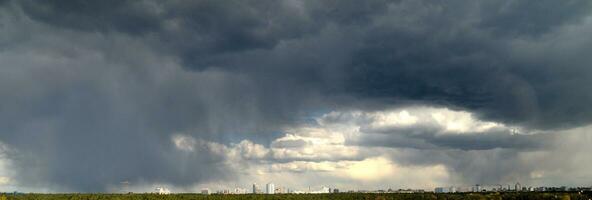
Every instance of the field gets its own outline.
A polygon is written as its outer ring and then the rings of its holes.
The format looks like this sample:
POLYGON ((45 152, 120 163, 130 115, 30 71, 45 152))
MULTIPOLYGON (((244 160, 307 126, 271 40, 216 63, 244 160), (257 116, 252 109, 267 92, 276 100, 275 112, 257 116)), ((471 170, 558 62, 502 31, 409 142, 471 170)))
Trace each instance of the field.
POLYGON ((533 192, 529 193, 469 193, 447 194, 435 194, 431 193, 417 194, 398 194, 394 193, 384 194, 354 193, 326 194, 295 194, 257 195, 248 194, 240 195, 228 195, 216 194, 212 195, 190 194, 174 194, 168 195, 146 194, 4 194, 0 196, 0 200, 28 200, 32 199, 39 200, 60 200, 64 199, 71 200, 101 200, 105 199, 122 200, 200 200, 257 200, 261 199, 278 200, 323 200, 328 199, 351 200, 410 200, 421 199, 444 200, 490 200, 498 200, 502 199, 515 200, 523 200, 527 199, 546 200, 556 199, 565 200, 587 200, 592 199, 592 194, 588 193, 583 194, 575 193, 554 193, 533 192))

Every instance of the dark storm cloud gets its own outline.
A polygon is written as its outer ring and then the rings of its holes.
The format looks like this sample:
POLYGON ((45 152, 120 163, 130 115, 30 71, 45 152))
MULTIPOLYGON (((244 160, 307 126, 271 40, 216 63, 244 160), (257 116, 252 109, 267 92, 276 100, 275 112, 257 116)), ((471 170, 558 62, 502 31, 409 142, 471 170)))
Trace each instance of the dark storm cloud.
MULTIPOLYGON (((571 39, 557 36, 565 26, 578 24, 589 12, 592 6, 586 1, 571 1, 567 2, 543 1, 530 2, 532 9, 524 10, 523 2, 503 1, 498 6, 469 3, 461 5, 450 3, 407 3, 421 5, 417 11, 423 14, 415 16, 395 12, 385 17, 387 22, 371 28, 362 40, 364 45, 352 55, 352 65, 347 67, 349 78, 346 90, 366 98, 378 98, 387 101, 416 100, 437 104, 468 109, 478 112, 483 118, 540 128, 554 128, 585 124, 592 118, 589 106, 583 101, 573 101, 573 99, 591 99, 582 78, 591 76, 591 71, 583 69, 590 61, 586 59, 562 65, 548 60, 562 59, 551 49, 545 49, 551 54, 544 58, 533 58, 525 63, 513 48, 518 42, 544 44, 553 39, 571 39), (525 15, 510 23, 505 23, 514 13, 525 15), (549 20, 546 12, 559 17, 549 20), (575 114, 570 110, 575 106, 581 110, 575 114), (578 80, 569 86, 563 81, 578 80), (397 20, 406 17, 411 20, 397 20), (577 90, 572 93, 564 90, 577 90), (564 77, 567 73, 571 78, 564 77)), ((535 49, 520 49, 525 52, 536 51, 535 49)))
POLYGON ((77 29, 89 31, 121 31, 133 34, 140 34, 160 29, 161 21, 156 10, 158 5, 157 3, 124 1, 74 1, 65 3, 60 1, 45 1, 41 2, 35 1, 23 1, 19 2, 23 11, 27 13, 31 18, 55 25, 60 27, 77 29))
POLYGON ((398 148, 430 149, 463 150, 485 150, 501 148, 524 150, 535 150, 543 148, 550 143, 551 135, 547 134, 512 134, 511 130, 503 129, 494 129, 479 133, 447 133, 439 126, 434 126, 424 125, 422 126, 416 126, 396 128, 390 128, 382 130, 361 130, 365 134, 357 141, 351 141, 354 143, 366 146, 380 146, 398 148))
MULTIPOLYGON (((206 120, 195 120, 206 116, 202 111, 207 100, 196 95, 170 99, 175 93, 166 89, 177 83, 171 82, 156 86, 153 80, 124 75, 129 68, 98 57, 67 54, 74 48, 78 51, 96 55, 97 51, 87 49, 82 45, 74 47, 69 45, 61 46, 52 45, 49 49, 41 47, 31 51, 26 50, 15 53, 6 53, 0 56, 7 68, 3 71, 1 92, 5 95, 2 99, 2 131, 1 140, 17 152, 9 158, 18 166, 13 169, 19 174, 15 179, 20 184, 31 187, 44 188, 60 191, 104 191, 107 184, 117 184, 122 181, 136 183, 140 181, 159 182, 166 182, 177 185, 191 184, 198 180, 224 179, 231 175, 224 165, 226 155, 219 155, 203 146, 191 154, 180 152, 171 142, 170 135, 177 131, 191 130, 190 126, 201 127, 202 131, 215 130, 218 125, 206 120), (192 108, 192 112, 180 110, 176 104, 186 102, 184 109, 192 108), (190 120, 186 118, 191 116, 196 117, 190 120)), ((224 77, 212 77, 208 81, 224 80, 224 77)), ((20 44, 36 46, 35 40, 20 44)), ((70 37, 71 42, 82 38, 70 37)), ((183 93, 192 93, 192 89, 183 93)), ((200 136, 207 138, 207 133, 200 136)), ((41 43, 52 41, 42 40, 41 43)))
POLYGON ((479 6, 480 12, 482 19, 479 23, 479 28, 491 30, 496 34, 504 35, 509 37, 532 36, 538 36, 554 29, 566 23, 576 23, 581 21, 583 17, 589 15, 591 3, 584 1, 570 0, 561 2, 557 1, 543 0, 545 1, 504 1, 486 2, 479 6))
POLYGON ((164 2, 154 1, 76 1, 66 4, 59 1, 31 2, 27 1, 22 4, 23 11, 34 19, 53 25, 76 30, 89 31, 95 31, 106 33, 116 31, 130 34, 140 37, 157 40, 155 47, 162 48, 163 52, 171 52, 182 59, 189 68, 203 69, 217 64, 213 60, 227 53, 239 52, 255 49, 267 49, 272 48, 281 40, 300 37, 318 30, 320 26, 305 13, 301 13, 297 8, 280 1, 168 1, 164 2))
MULTIPOLYGON (((178 151, 171 142, 171 135, 181 133, 198 138, 226 143, 244 138, 260 141, 271 141, 272 132, 321 110, 356 109, 380 109, 409 103, 437 105, 470 110, 482 118, 539 129, 559 129, 588 124, 592 119, 590 58, 587 54, 592 43, 588 37, 590 22, 586 22, 592 2, 584 0, 502 1, 488 2, 452 1, 90 1, 0 1, 0 63, 0 102, 0 140, 21 153, 15 159, 20 168, 18 180, 25 186, 42 182, 81 191, 103 190, 106 185, 126 181, 168 182, 177 185, 224 178, 224 157, 207 148, 189 154, 178 151)), ((516 136, 503 133, 488 133, 482 136, 440 136, 410 133, 399 139, 385 138, 385 146, 414 144, 466 150, 477 149, 495 152, 510 152, 501 148, 540 147, 532 136, 516 136)), ((444 158, 447 165, 462 165, 457 156, 444 158)), ((504 154, 491 153, 492 158, 501 159, 504 154)))

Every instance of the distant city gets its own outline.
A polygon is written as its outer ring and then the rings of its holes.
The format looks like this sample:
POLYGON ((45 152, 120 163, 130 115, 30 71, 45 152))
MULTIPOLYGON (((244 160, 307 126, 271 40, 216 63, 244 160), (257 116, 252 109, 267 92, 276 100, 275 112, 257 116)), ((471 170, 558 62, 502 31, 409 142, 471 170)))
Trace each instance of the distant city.
POLYGON ((311 189, 310 187, 305 191, 299 190, 295 190, 285 187, 281 186, 277 186, 273 183, 266 183, 264 188, 256 183, 253 183, 250 189, 242 188, 238 187, 233 189, 228 189, 218 190, 214 192, 207 188, 202 189, 201 192, 203 194, 214 194, 212 193, 219 194, 310 194, 333 193, 340 193, 339 189, 326 187, 324 186, 317 190, 311 189))
MULTIPOLYGON (((334 188, 323 186, 316 188, 309 187, 307 190, 295 190, 282 186, 276 185, 270 182, 264 185, 253 183, 250 188, 244 188, 238 187, 231 189, 224 189, 212 191, 208 188, 201 189, 200 193, 205 195, 216 194, 315 194, 338 193, 456 193, 479 192, 592 192, 592 187, 569 187, 565 186, 555 187, 536 187, 523 185, 519 183, 503 185, 502 184, 484 185, 477 184, 472 186, 457 186, 437 187, 432 190, 418 189, 390 189, 364 190, 349 190, 343 191, 338 188, 334 188)), ((164 187, 156 187, 156 194, 171 194, 170 190, 164 187)))
POLYGON ((477 184, 473 186, 463 187, 457 187, 453 186, 449 187, 436 187, 433 192, 438 193, 446 193, 469 192, 585 192, 592 191, 592 187, 569 187, 565 186, 555 187, 548 187, 542 186, 538 187, 528 186, 521 185, 519 182, 514 184, 510 184, 504 185, 500 184, 488 185, 481 185, 477 184))

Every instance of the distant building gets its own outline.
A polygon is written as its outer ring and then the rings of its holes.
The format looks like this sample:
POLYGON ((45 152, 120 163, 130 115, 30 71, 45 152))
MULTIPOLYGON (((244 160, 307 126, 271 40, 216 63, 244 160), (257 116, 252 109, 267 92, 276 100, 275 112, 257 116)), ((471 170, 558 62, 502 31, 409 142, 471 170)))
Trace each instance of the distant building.
POLYGON ((456 193, 457 192, 457 188, 455 187, 450 187, 449 189, 449 193, 456 193))
POLYGON ((244 189, 244 188, 237 187, 236 189, 235 187, 234 194, 244 194, 248 193, 248 189, 244 189))
POLYGON ((205 188, 201 190, 201 194, 205 195, 209 195, 210 194, 210 190, 207 188, 205 188))
POLYGON ((496 185, 498 186, 496 190, 497 191, 504 191, 503 185, 499 184, 500 185, 496 185))
POLYGON ((333 189, 333 193, 339 193, 339 189, 335 188, 333 189))
POLYGON ((445 191, 443 187, 436 187, 434 190, 435 193, 444 193, 445 191))
POLYGON ((164 187, 156 187, 155 190, 157 194, 170 194, 170 190, 164 187))
MULTIPOLYGON (((395 191, 391 191, 395 193, 408 193, 406 194, 415 193, 421 193, 426 192, 420 189, 399 189, 395 191)), ((439 193, 441 193, 446 192, 444 188, 440 189, 438 189, 439 193)), ((434 191, 435 193, 435 190, 434 191)))
POLYGON ((274 194, 275 190, 275 187, 273 183, 268 183, 266 186, 266 194, 274 194))
POLYGON ((252 193, 255 194, 259 193, 259 189, 257 184, 255 183, 253 183, 252 188, 252 193))
POLYGON ((477 183, 474 187, 473 192, 481 192, 482 191, 482 187, 478 184, 477 183))
POLYGON ((309 191, 309 193, 316 194, 329 193, 331 192, 330 188, 326 187, 323 186, 320 190, 314 191, 309 191))
POLYGON ((515 191, 521 191, 522 189, 521 185, 519 185, 521 184, 517 182, 515 185, 515 191))

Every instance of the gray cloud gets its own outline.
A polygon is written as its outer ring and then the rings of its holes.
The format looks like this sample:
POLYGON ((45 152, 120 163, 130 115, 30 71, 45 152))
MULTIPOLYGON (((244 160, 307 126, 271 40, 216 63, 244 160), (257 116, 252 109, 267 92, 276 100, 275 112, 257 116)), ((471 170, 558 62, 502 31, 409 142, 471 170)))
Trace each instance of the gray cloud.
POLYGON ((271 145, 271 147, 278 148, 297 148, 302 147, 307 145, 311 145, 310 143, 304 140, 300 139, 296 140, 278 141, 274 141, 271 145))
MULTIPOLYGON (((571 113, 569 108, 574 107, 588 111, 586 90, 583 78, 590 76, 590 71, 585 69, 589 60, 583 57, 566 65, 552 61, 563 58, 553 54, 543 59, 525 59, 515 54, 516 43, 533 44, 547 44, 554 39, 569 39, 560 37, 568 26, 583 23, 591 6, 589 2, 576 0, 567 2, 545 1, 528 2, 510 1, 484 3, 459 1, 446 2, 398 1, 392 2, 370 1, 362 4, 347 2, 245 2, 235 3, 210 1, 188 2, 120 2, 113 4, 107 2, 62 4, 58 2, 32 3, 21 3, 25 13, 33 19, 57 26, 78 30, 107 32, 116 31, 141 36, 147 42, 164 54, 170 54, 181 59, 185 67, 196 69, 215 67, 230 68, 253 78, 266 88, 271 84, 281 87, 305 84, 299 91, 312 91, 331 92, 331 97, 352 96, 364 100, 379 101, 379 105, 391 105, 396 102, 415 101, 469 109, 478 112, 485 118, 539 128, 559 128, 586 124, 592 117, 588 112, 571 113), (568 85, 561 81, 546 81, 554 79, 581 80, 568 85), (584 99, 566 106, 561 103, 570 99, 584 99), (578 91, 573 93, 563 92, 562 88, 578 91), (240 4, 240 10, 231 4, 240 4), (527 6, 530 12, 523 12, 527 6)), ((523 54, 527 52, 551 54, 558 53, 551 49, 540 53, 533 49, 519 49, 523 54)))
POLYGON ((543 148, 548 144, 552 134, 512 134, 511 130, 503 129, 494 129, 479 133, 472 132, 468 133, 457 133, 449 134, 445 133, 441 126, 420 125, 420 126, 401 127, 378 130, 360 130, 366 134, 358 141, 352 141, 352 143, 368 146, 381 146, 399 148, 436 149, 480 150, 485 150, 499 148, 531 150, 535 150, 543 148))
MULTIPOLYGON (((557 78, 563 74, 578 71, 580 77, 590 76, 590 71, 581 69, 590 61, 558 66, 556 62, 543 62, 558 58, 552 55, 548 58, 532 59, 526 64, 514 55, 513 45, 517 42, 545 44, 552 38, 564 39, 556 35, 562 32, 561 27, 576 23, 573 16, 585 15, 585 11, 571 13, 570 6, 589 2, 573 2, 560 6, 539 8, 545 2, 535 2, 537 10, 527 17, 529 23, 523 22, 523 26, 504 23, 506 17, 502 15, 483 16, 473 13, 476 8, 464 6, 457 7, 453 4, 426 6, 422 4, 419 11, 426 13, 399 24, 397 19, 403 18, 407 14, 394 12, 388 19, 393 21, 375 27, 364 39, 364 46, 353 54, 348 89, 359 96, 380 98, 387 101, 418 100, 449 106, 458 106, 479 112, 483 118, 535 127, 548 128, 562 127, 587 123, 591 117, 580 111, 577 118, 565 109, 572 105, 586 110, 590 108, 583 103, 579 104, 567 99, 590 98, 578 95, 587 93, 579 90, 585 85, 576 84, 564 89, 578 90, 577 94, 559 92, 558 87, 566 87, 562 81, 544 81, 557 78), (543 8, 568 15, 563 18, 555 19, 552 24, 546 20, 543 8), (542 31, 535 33, 540 37, 533 37, 530 31, 514 29, 513 25, 522 27, 529 25, 537 26, 542 31), (512 30, 512 37, 498 34, 490 29, 512 30), (570 101, 570 106, 565 106, 564 101, 570 101), (495 24, 494 28, 488 28, 488 24, 495 24), (397 24, 394 28, 391 23, 397 24)), ((506 15, 512 10, 522 14, 517 7, 522 3, 508 2, 498 10, 506 15)), ((578 5, 585 9, 590 9, 588 5, 578 5)), ((520 49, 525 53, 534 49, 520 49)), ((497 8, 493 5, 487 9, 497 8)))
POLYGON ((443 164, 451 173, 455 184, 483 184, 487 185, 508 184, 518 182, 531 185, 588 185, 584 177, 589 176, 586 167, 592 160, 584 156, 588 146, 582 144, 590 141, 590 137, 586 137, 589 127, 585 127, 572 130, 560 132, 539 137, 541 143, 545 144, 543 148, 523 150, 519 148, 501 148, 472 150, 448 148, 429 149, 409 148, 391 153, 392 158, 403 165, 408 166, 443 164))
POLYGON ((269 49, 274 47, 282 40, 301 37, 306 34, 316 32, 321 27, 311 19, 297 7, 298 2, 293 3, 273 1, 193 1, 170 1, 166 2, 146 1, 108 1, 92 2, 78 1, 66 4, 58 1, 50 1, 41 3, 28 1, 21 3, 24 12, 33 19, 49 24, 74 30, 89 31, 95 31, 103 33, 120 32, 146 38, 146 41, 151 41, 155 48, 162 48, 162 53, 169 52, 175 56, 179 56, 187 68, 202 69, 218 65, 219 59, 226 54, 238 53, 255 49, 269 49))
MULTIPOLYGON (((18 181, 24 185, 55 185, 78 191, 104 190, 105 185, 127 180, 133 181, 164 182, 180 185, 215 179, 224 179, 224 157, 206 148, 193 155, 179 154, 169 140, 172 135, 181 131, 196 138, 226 143, 246 138, 266 144, 270 143, 282 127, 300 123, 311 115, 330 110, 377 110, 411 104, 437 105, 474 112, 481 118, 536 129, 558 130, 589 124, 592 117, 589 62, 590 38, 590 1, 517 1, 479 2, 458 0, 443 2, 419 1, 166 1, 43 1, 0 1, 0 44, 0 140, 19 152, 12 158, 20 168, 18 181)), ((418 130, 399 130, 406 134, 376 134, 365 141, 368 145, 413 147, 424 150, 434 148, 460 149, 462 153, 451 156, 445 151, 440 159, 451 166, 480 162, 462 155, 479 153, 465 150, 486 150, 485 156, 513 163, 516 150, 546 148, 546 143, 537 136, 520 136, 497 132, 476 136, 438 136, 418 130)), ((500 164, 500 169, 521 173, 525 166, 500 164)))

